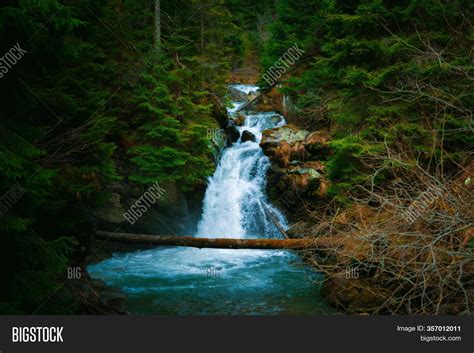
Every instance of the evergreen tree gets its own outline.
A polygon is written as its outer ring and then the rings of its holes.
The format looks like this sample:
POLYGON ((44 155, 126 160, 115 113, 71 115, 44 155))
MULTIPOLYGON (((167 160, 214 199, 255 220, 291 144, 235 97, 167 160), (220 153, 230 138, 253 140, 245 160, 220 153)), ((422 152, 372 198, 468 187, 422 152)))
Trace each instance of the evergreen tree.
MULTIPOLYGON (((418 161, 433 168, 456 163, 463 159, 459 152, 466 146, 472 146, 471 116, 472 96, 467 88, 472 84, 472 69, 469 52, 472 45, 472 28, 465 19, 472 11, 472 4, 467 1, 408 0, 404 1, 304 1, 298 2, 279 0, 277 6, 277 19, 271 29, 272 36, 263 59, 264 67, 269 67, 292 41, 298 41, 305 50, 313 56, 300 70, 289 75, 281 90, 295 101, 294 111, 309 128, 330 130, 334 138, 331 144, 335 153, 328 163, 330 178, 336 182, 333 191, 339 194, 368 179, 375 170, 362 163, 365 157, 383 156, 387 147, 401 153, 403 147, 410 156, 405 167, 418 161)), ((380 160, 371 167, 382 169, 375 181, 381 182, 392 175, 400 165, 390 165, 380 160)))

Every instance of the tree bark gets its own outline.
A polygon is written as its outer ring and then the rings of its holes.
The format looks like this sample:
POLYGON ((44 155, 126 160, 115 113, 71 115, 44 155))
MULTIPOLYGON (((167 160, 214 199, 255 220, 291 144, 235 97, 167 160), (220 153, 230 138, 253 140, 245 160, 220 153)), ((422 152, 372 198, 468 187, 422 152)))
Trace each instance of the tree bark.
POLYGON ((204 16, 205 15, 201 14, 201 18, 200 25, 201 26, 200 31, 201 31, 200 36, 200 43, 201 55, 205 55, 203 54, 204 52, 204 16))
POLYGON ((276 217, 270 209, 263 203, 262 204, 263 208, 265 213, 267 214, 279 231, 284 237, 288 239, 289 238, 285 230, 276 217))
POLYGON ((98 231, 96 237, 114 241, 134 243, 192 247, 201 248, 241 249, 312 249, 333 249, 342 244, 341 239, 325 237, 312 239, 245 239, 223 238, 198 238, 187 236, 165 236, 141 234, 119 233, 115 233, 102 231, 98 231))
POLYGON ((258 100, 273 89, 279 82, 278 80, 277 82, 276 82, 256 96, 256 97, 249 101, 244 104, 235 111, 236 113, 246 109, 249 106, 258 100))
POLYGON ((160 0, 155 0, 154 4, 155 24, 155 28, 154 45, 157 52, 160 53, 161 51, 161 17, 160 4, 160 0))
MULTIPOLYGON (((283 76, 279 79, 280 80, 275 81, 272 85, 268 87, 254 98, 250 101, 247 102, 240 107, 235 111, 235 113, 239 112, 245 109, 253 103, 255 102, 271 91, 271 90, 279 84, 282 83, 283 77, 283 76)), ((305 62, 312 58, 316 51, 315 51, 303 57, 290 69, 283 73, 283 75, 287 75, 288 74, 292 72, 305 62)))

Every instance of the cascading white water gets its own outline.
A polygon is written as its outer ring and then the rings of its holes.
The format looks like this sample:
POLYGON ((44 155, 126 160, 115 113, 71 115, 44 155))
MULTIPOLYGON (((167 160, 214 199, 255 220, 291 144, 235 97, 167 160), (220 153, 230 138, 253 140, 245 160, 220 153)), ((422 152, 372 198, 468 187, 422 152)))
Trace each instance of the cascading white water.
POLYGON ((219 164, 207 187, 203 205, 203 215, 198 227, 198 235, 204 237, 226 237, 230 238, 259 237, 278 237, 278 230, 271 219, 267 214, 268 210, 274 214, 280 223, 286 224, 284 217, 280 212, 269 204, 265 195, 266 173, 270 163, 259 146, 263 130, 284 125, 285 121, 282 117, 274 113, 260 113, 246 116, 244 126, 239 127, 240 133, 246 130, 256 135, 256 142, 248 141, 241 144, 240 140, 231 147, 224 150, 219 164))
MULTIPOLYGON (((121 288, 127 295, 129 312, 140 314, 289 314, 311 314, 331 311, 319 295, 319 287, 313 280, 320 277, 303 265, 298 257, 289 251, 273 250, 253 250, 201 249, 177 247, 160 247, 150 250, 115 254, 109 259, 87 267, 93 277, 103 279, 108 285, 121 288)), ((273 112, 246 115, 244 126, 238 128, 241 133, 246 129, 255 135, 257 141, 237 142, 224 150, 216 171, 209 181, 204 200, 202 218, 198 225, 197 236, 210 237, 248 238, 261 237, 280 237, 278 230, 268 215, 269 210, 285 228, 286 224, 284 216, 269 203, 265 195, 266 172, 270 163, 259 146, 263 130, 286 124, 283 117, 273 112)), ((238 85, 238 89, 247 94, 255 91, 256 86, 238 85)), ((235 102, 228 113, 233 114, 241 102, 235 102)))

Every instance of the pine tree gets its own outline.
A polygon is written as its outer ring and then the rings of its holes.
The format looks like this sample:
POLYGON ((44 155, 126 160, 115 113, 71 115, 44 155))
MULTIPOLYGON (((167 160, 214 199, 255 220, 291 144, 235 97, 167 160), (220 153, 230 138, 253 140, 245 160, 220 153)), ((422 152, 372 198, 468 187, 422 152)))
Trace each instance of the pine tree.
MULTIPOLYGON (((266 68, 273 63, 291 41, 300 40, 305 49, 314 56, 303 68, 291 75, 281 89, 295 101, 294 110, 309 128, 330 130, 334 138, 331 144, 335 154, 328 163, 330 177, 335 182, 336 194, 352 189, 355 184, 363 183, 375 170, 363 167, 361 161, 365 157, 382 155, 387 147, 394 150, 409 146, 411 157, 429 166, 441 166, 462 161, 461 146, 472 146, 471 120, 468 106, 472 106, 472 95, 465 90, 471 83, 472 68, 469 64, 469 49, 472 45, 472 28, 464 17, 472 12, 472 4, 467 1, 451 1, 447 2, 410 0, 405 2, 353 1, 296 2, 280 0, 277 5, 277 19, 271 29, 272 36, 263 61, 266 68)), ((385 165, 376 182, 382 182, 393 175, 400 166, 385 165)))

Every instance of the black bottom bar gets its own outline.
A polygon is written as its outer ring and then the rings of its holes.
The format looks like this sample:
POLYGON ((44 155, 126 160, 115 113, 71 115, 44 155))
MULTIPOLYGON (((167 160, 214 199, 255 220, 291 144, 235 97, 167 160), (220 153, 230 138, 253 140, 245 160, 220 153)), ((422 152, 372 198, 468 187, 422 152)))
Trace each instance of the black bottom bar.
POLYGON ((282 351, 289 352, 404 352, 430 353, 443 352, 474 352, 474 317, 470 316, 433 317, 383 316, 372 317, 359 316, 267 317, 216 317, 202 316, 198 317, 126 316, 0 316, 0 353, 36 352, 102 352, 189 352, 193 351, 212 352, 221 352, 241 350, 245 352, 259 351, 264 352, 282 351), (62 340, 62 342, 46 343, 21 343, 12 341, 29 340, 34 339, 62 340), (54 328, 48 330, 42 327, 54 328))

